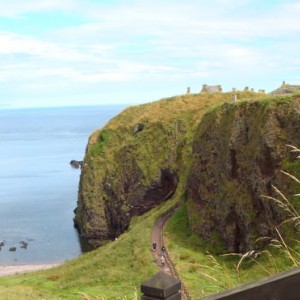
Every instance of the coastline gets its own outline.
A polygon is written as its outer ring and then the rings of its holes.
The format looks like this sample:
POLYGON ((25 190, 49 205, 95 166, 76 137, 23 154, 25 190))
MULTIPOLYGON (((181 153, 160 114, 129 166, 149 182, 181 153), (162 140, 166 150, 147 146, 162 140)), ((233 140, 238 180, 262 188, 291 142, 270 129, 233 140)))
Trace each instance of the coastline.
POLYGON ((63 263, 53 263, 49 264, 21 265, 16 265, 0 266, 0 277, 8 276, 13 275, 22 274, 26 273, 31 272, 48 269, 61 265, 63 263))

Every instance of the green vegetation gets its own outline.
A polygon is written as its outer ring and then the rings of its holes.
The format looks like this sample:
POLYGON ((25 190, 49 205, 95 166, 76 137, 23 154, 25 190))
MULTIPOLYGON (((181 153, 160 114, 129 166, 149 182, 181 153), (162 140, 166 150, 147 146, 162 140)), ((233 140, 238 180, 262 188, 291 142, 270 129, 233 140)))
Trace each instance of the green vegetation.
MULTIPOLYGON (((160 178, 162 169, 172 170, 173 174, 178 173, 180 189, 184 187, 188 170, 192 160, 192 144, 195 133, 204 113, 213 105, 219 105, 225 102, 231 102, 231 92, 221 94, 191 94, 164 99, 155 102, 127 108, 117 116, 107 123, 105 127, 93 133, 89 140, 80 185, 80 196, 76 218, 78 225, 85 236, 95 236, 94 232, 100 232, 105 238, 108 231, 105 227, 110 221, 106 220, 104 208, 110 206, 110 212, 113 216, 117 215, 125 222, 121 225, 126 228, 126 224, 128 209, 131 205, 144 203, 144 196, 153 184, 160 178), (143 130, 134 135, 133 130, 137 124, 143 124, 143 130), (92 210, 92 214, 85 213, 92 210), (107 191, 108 186, 111 192, 107 191), (124 209, 119 209, 122 205, 124 209)), ((249 93, 241 93, 239 97, 245 96, 250 99, 258 99, 263 94, 249 93)))
POLYGON ((102 154, 103 151, 108 142, 109 138, 110 131, 108 130, 103 130, 99 136, 98 141, 99 142, 94 145, 93 146, 90 151, 92 156, 96 156, 102 154))
MULTIPOLYGON (((265 229, 279 222, 284 218, 284 213, 275 211, 272 203, 261 203, 261 195, 270 193, 271 184, 276 185, 290 197, 293 186, 280 172, 280 168, 286 169, 280 165, 288 150, 285 144, 299 140, 299 105, 294 96, 281 97, 268 97, 259 100, 241 101, 232 104, 224 103, 210 110, 202 117, 201 124, 194 136, 194 161, 191 168, 187 187, 189 226, 201 236, 205 236, 207 240, 220 235, 227 247, 233 251, 247 251, 254 248, 254 242, 259 236, 268 234, 265 229), (237 232, 241 232, 239 238, 237 232)), ((299 163, 289 158, 287 163, 283 163, 291 168, 299 163)))
MULTIPOLYGON (((246 100, 232 105, 222 103, 231 101, 231 93, 211 95, 188 95, 175 97, 151 103, 129 108, 114 118, 102 129, 97 131, 91 136, 84 168, 93 171, 91 177, 83 180, 81 193, 89 200, 90 208, 101 213, 101 203, 95 204, 91 198, 103 196, 102 188, 100 179, 105 178, 125 201, 128 195, 121 189, 116 178, 116 174, 127 175, 133 167, 142 171, 143 179, 142 184, 149 184, 163 166, 170 166, 176 170, 180 176, 179 185, 174 198, 160 205, 144 215, 133 219, 128 230, 115 241, 51 270, 4 278, 0 278, 0 291, 1 299, 48 299, 140 299, 140 283, 157 272, 150 248, 152 227, 156 219, 181 199, 184 191, 189 167, 192 162, 192 144, 195 132, 205 112, 209 109, 208 114, 224 109, 233 109, 237 105, 246 105, 246 100), (134 135, 132 129, 138 123, 144 123, 144 130, 134 135), (93 186, 89 183, 96 178, 100 184, 93 186), (154 158, 148 153, 157 153, 154 158)), ((257 279, 288 268, 293 265, 284 248, 274 247, 267 249, 255 260, 248 258, 243 259, 243 263, 239 264, 241 257, 235 256, 220 256, 216 254, 224 248, 217 233, 210 243, 205 242, 188 228, 187 209, 184 205, 173 217, 166 227, 167 247, 183 280, 194 298, 199 297, 257 279)), ((254 103, 265 95, 241 92, 237 98, 245 98, 254 103)), ((275 100, 283 104, 292 99, 279 97, 275 100)), ((85 224, 92 229, 92 222, 100 222, 100 217, 85 224)), ((126 213, 128 209, 127 203, 123 203, 122 210, 126 213)), ((297 249, 298 245, 294 245, 292 249, 297 249)), ((105 197, 103 201, 111 201, 105 197)), ((291 162, 284 162, 290 166, 291 162)), ((272 101, 268 99, 262 101, 272 101)))
POLYGON ((290 259, 290 253, 299 248, 300 242, 293 246, 288 253, 283 246, 279 238, 276 242, 274 238, 273 244, 259 254, 257 258, 250 257, 244 258, 242 263, 239 264, 242 256, 234 253, 227 255, 221 255, 215 254, 216 249, 214 244, 210 244, 204 241, 196 234, 189 229, 186 208, 184 207, 176 213, 168 223, 165 232, 168 250, 183 281, 186 285, 189 292, 193 299, 203 297, 223 290, 232 288, 279 272, 295 266, 294 260, 300 264, 299 256, 295 260, 290 259))
POLYGON ((158 271, 153 260, 151 248, 151 232, 154 221, 165 211, 175 204, 173 200, 166 204, 160 206, 143 216, 134 219, 128 231, 114 241, 100 248, 85 254, 78 258, 70 261, 59 267, 49 270, 10 277, 0 278, 0 295, 1 300, 23 299, 22 300, 49 299, 104 299, 140 299, 140 283, 148 279, 158 271))
MULTIPOLYGON (((211 243, 203 241, 199 236, 192 232, 188 225, 188 221, 187 210, 184 204, 180 210, 178 210, 166 226, 165 233, 169 253, 189 291, 192 298, 198 298, 206 295, 235 287, 279 272, 293 267, 300 266, 300 242, 299 237, 300 227, 299 202, 299 196, 300 180, 291 174, 283 172, 289 180, 295 183, 294 195, 292 199, 287 199, 286 196, 275 187, 273 187, 277 197, 265 197, 268 201, 272 201, 283 211, 287 212, 287 219, 276 229, 277 237, 271 239, 268 237, 268 246, 258 251, 250 251, 244 254, 230 253, 223 255, 218 255, 219 249, 223 244, 215 242, 219 239, 211 239, 211 243), (290 230, 290 236, 283 237, 281 233, 284 228, 290 230)), ((295 147, 291 146, 292 152, 296 153, 297 158, 296 162, 300 162, 300 150, 295 147)), ((289 165, 291 170, 296 171, 293 164, 289 165)), ((261 237, 257 242, 258 243, 267 238, 261 237)), ((299 168, 299 163, 295 165, 299 168)))

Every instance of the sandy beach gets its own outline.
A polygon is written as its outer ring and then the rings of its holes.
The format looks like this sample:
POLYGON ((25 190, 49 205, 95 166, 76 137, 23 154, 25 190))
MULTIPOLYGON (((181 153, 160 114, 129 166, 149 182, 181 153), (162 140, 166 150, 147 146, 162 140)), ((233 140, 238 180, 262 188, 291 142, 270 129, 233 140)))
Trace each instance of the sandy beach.
POLYGON ((30 272, 47 269, 61 265, 61 263, 56 263, 52 264, 42 264, 30 265, 26 265, 6 266, 0 266, 0 277, 11 275, 21 274, 25 273, 30 272))

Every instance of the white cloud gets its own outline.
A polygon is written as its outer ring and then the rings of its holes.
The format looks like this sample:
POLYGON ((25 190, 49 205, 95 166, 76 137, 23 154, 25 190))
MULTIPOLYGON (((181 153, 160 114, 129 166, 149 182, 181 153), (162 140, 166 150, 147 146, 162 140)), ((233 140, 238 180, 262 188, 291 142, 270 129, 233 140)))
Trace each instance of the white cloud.
POLYGON ((25 0, 16 0, 12 1, 0 0, 0 6, 1 8, 0 13, 0 17, 5 17, 16 18, 23 17, 21 16, 28 13, 47 12, 57 10, 67 11, 75 8, 75 1, 69 0, 59 1, 61 0, 29 0, 23 1, 25 0))
POLYGON ((163 86, 175 87, 184 90, 180 85, 196 83, 201 86, 202 81, 215 81, 232 86, 235 81, 266 80, 256 84, 262 89, 268 80, 273 80, 275 73, 285 76, 290 72, 290 78, 298 78, 296 74, 300 64, 296 50, 300 45, 297 39, 300 29, 298 18, 300 7, 298 2, 283 2, 279 5, 274 4, 259 11, 260 1, 242 0, 238 4, 228 0, 197 1, 193 0, 183 2, 178 0, 154 1, 139 0, 118 2, 114 5, 104 4, 94 1, 73 0, 63 1, 39 1, 35 0, 6 2, 0 0, 1 6, 0 16, 15 17, 24 17, 29 13, 61 11, 80 17, 85 21, 83 25, 69 24, 65 27, 34 36, 33 33, 23 34, 16 32, 0 32, 0 82, 9 85, 9 81, 14 80, 18 85, 20 90, 32 91, 39 88, 45 92, 52 87, 59 87, 72 94, 72 87, 76 86, 76 90, 92 90, 99 93, 103 92, 101 84, 108 84, 112 83, 139 87, 145 94, 149 92, 148 85, 160 87, 163 94, 163 86))
POLYGON ((0 54, 7 54, 11 55, 18 54, 24 54, 37 57, 49 59, 62 60, 69 60, 73 61, 75 60, 79 60, 83 58, 83 54, 82 54, 74 48, 45 41, 35 38, 31 36, 27 36, 18 34, 4 32, 0 32, 0 54))

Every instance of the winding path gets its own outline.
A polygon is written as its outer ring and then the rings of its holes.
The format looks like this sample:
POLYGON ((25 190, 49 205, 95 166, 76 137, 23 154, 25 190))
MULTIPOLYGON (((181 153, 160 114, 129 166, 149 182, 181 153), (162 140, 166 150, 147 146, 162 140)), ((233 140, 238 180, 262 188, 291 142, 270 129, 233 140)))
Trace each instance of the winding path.
POLYGON ((157 245, 156 249, 153 253, 155 260, 160 271, 162 271, 169 275, 170 275, 176 278, 181 281, 182 287, 181 292, 182 296, 182 300, 191 300, 191 298, 188 293, 188 292, 177 271, 167 251, 165 254, 165 263, 162 267, 161 260, 162 253, 161 249, 163 245, 164 247, 163 230, 164 226, 167 221, 173 214, 178 207, 178 205, 176 205, 169 210, 161 217, 157 219, 153 226, 152 231, 152 244, 154 241, 157 245))

